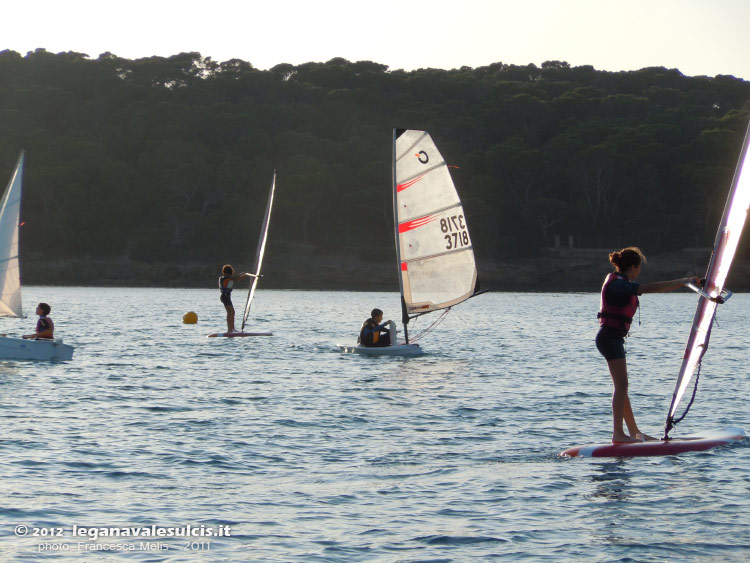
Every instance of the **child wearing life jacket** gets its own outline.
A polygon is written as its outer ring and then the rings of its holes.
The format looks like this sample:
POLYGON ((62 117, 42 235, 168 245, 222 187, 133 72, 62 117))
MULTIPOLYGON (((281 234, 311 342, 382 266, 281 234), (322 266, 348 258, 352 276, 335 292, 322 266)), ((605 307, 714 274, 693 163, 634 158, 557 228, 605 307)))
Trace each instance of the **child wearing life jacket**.
POLYGON ((376 308, 371 311, 371 316, 363 323, 357 343, 367 347, 383 347, 391 345, 390 331, 385 327, 392 321, 381 322, 383 317, 383 312, 376 308))
POLYGON ((624 342, 635 314, 639 306, 639 296, 645 293, 659 293, 671 291, 681 288, 688 282, 698 283, 700 278, 690 277, 667 281, 639 284, 636 280, 646 259, 638 247, 629 247, 609 254, 610 263, 614 266, 615 271, 607 275, 602 286, 600 310, 598 315, 600 327, 596 337, 596 346, 607 362, 614 387, 612 398, 613 426, 612 443, 632 442, 653 439, 640 431, 635 420, 628 394, 628 381, 626 357, 624 342), (629 434, 624 432, 623 421, 627 427, 629 434))
POLYGON ((234 274, 234 270, 231 265, 227 264, 222 267, 221 275, 218 281, 218 285, 220 290, 220 300, 226 309, 227 317, 227 332, 235 332, 235 312, 231 298, 231 294, 233 287, 233 282, 248 277, 252 277, 252 274, 244 273, 234 274))
POLYGON ((24 339, 53 339, 54 328, 54 324, 51 318, 48 317, 51 311, 51 307, 46 303, 39 303, 36 309, 36 313, 39 317, 34 334, 24 335, 21 337, 24 339))

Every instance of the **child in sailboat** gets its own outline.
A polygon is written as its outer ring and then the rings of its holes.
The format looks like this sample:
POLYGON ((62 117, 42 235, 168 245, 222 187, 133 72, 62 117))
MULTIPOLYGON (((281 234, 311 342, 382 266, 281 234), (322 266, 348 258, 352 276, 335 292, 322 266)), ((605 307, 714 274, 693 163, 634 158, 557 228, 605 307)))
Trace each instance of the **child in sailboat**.
POLYGON ((385 347, 391 345, 391 339, 390 330, 385 327, 393 321, 382 322, 383 317, 383 313, 380 309, 376 308, 371 311, 371 316, 363 323, 357 343, 367 347, 385 347))
POLYGON ((220 290, 220 300, 226 309, 227 317, 227 332, 236 332, 235 327, 235 311, 231 299, 231 294, 233 287, 233 282, 248 277, 253 277, 253 275, 245 272, 234 275, 234 268, 228 264, 223 266, 218 283, 220 290))
POLYGON ((635 283, 637 278, 646 259, 638 247, 628 247, 609 254, 609 260, 616 270, 606 276, 601 292, 601 305, 598 315, 600 327, 596 337, 596 347, 606 360, 614 387, 612 398, 613 426, 612 443, 632 442, 653 439, 640 431, 635 420, 628 395, 628 378, 624 341, 639 305, 639 296, 645 293, 660 293, 676 290, 684 286, 686 282, 699 283, 699 278, 693 277, 643 284, 635 283), (627 426, 629 434, 624 433, 623 420, 627 426))
POLYGON ((39 317, 34 334, 24 335, 21 337, 24 339, 53 339, 54 328, 54 324, 51 318, 48 317, 51 311, 51 307, 46 303, 39 303, 36 309, 36 313, 39 317))

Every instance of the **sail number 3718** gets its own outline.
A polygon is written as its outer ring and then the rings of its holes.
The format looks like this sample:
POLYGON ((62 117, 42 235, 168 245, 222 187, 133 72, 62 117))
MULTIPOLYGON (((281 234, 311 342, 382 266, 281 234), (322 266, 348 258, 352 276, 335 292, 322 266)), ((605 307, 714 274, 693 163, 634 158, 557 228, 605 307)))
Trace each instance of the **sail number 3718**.
POLYGON ((470 241, 463 215, 455 215, 440 219, 441 232, 445 233, 444 238, 447 242, 446 247, 447 250, 469 246, 470 241))

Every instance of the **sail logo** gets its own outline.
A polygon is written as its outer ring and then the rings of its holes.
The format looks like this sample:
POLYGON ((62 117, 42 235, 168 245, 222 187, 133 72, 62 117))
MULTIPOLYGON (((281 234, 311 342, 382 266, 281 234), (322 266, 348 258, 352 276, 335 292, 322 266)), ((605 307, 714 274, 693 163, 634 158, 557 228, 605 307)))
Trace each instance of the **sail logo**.
POLYGON ((410 231, 428 224, 436 220, 437 216, 429 215, 424 217, 410 221, 399 224, 398 231, 400 233, 404 233, 410 231))
POLYGON ((423 164, 427 164, 429 161, 429 157, 425 151, 423 150, 422 150, 415 154, 415 155, 419 161, 419 162, 423 164))
POLYGON ((412 186, 418 182, 423 179, 424 176, 420 176, 418 177, 403 183, 397 185, 397 192, 400 192, 412 186))

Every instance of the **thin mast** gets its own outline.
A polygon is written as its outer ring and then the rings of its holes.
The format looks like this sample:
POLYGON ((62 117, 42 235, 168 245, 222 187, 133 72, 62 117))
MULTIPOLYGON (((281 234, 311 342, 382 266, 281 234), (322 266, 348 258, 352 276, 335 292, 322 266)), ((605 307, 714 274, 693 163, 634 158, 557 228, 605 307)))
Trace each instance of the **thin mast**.
POLYGON ((397 178, 396 159, 397 161, 396 148, 396 142, 398 137, 403 130, 393 128, 392 168, 393 209, 395 246, 396 246, 397 269, 399 282, 402 312, 402 322, 404 329, 405 343, 409 344, 408 329, 409 318, 404 298, 403 277, 401 271, 402 266, 401 261, 401 255, 399 235, 399 223, 397 178))
MULTIPOLYGON (((664 439, 668 438, 669 431, 684 418, 692 403, 692 399, 681 416, 674 419, 679 402, 682 398, 691 379, 696 371, 700 372, 700 364, 707 349, 717 306, 738 245, 742 234, 750 202, 750 123, 749 123, 715 240, 714 246, 705 277, 705 283, 698 304, 683 360, 665 425, 664 439)), ((697 375, 693 396, 697 388, 697 375)), ((700 289, 688 284, 691 289, 700 289)))
POLYGON ((256 255, 254 276, 251 282, 247 299, 241 328, 243 332, 248 318, 253 297, 256 288, 259 281, 261 266, 265 250, 266 243, 275 188, 276 171, 274 170, 273 178, 266 207, 264 219, 261 229, 256 255))

